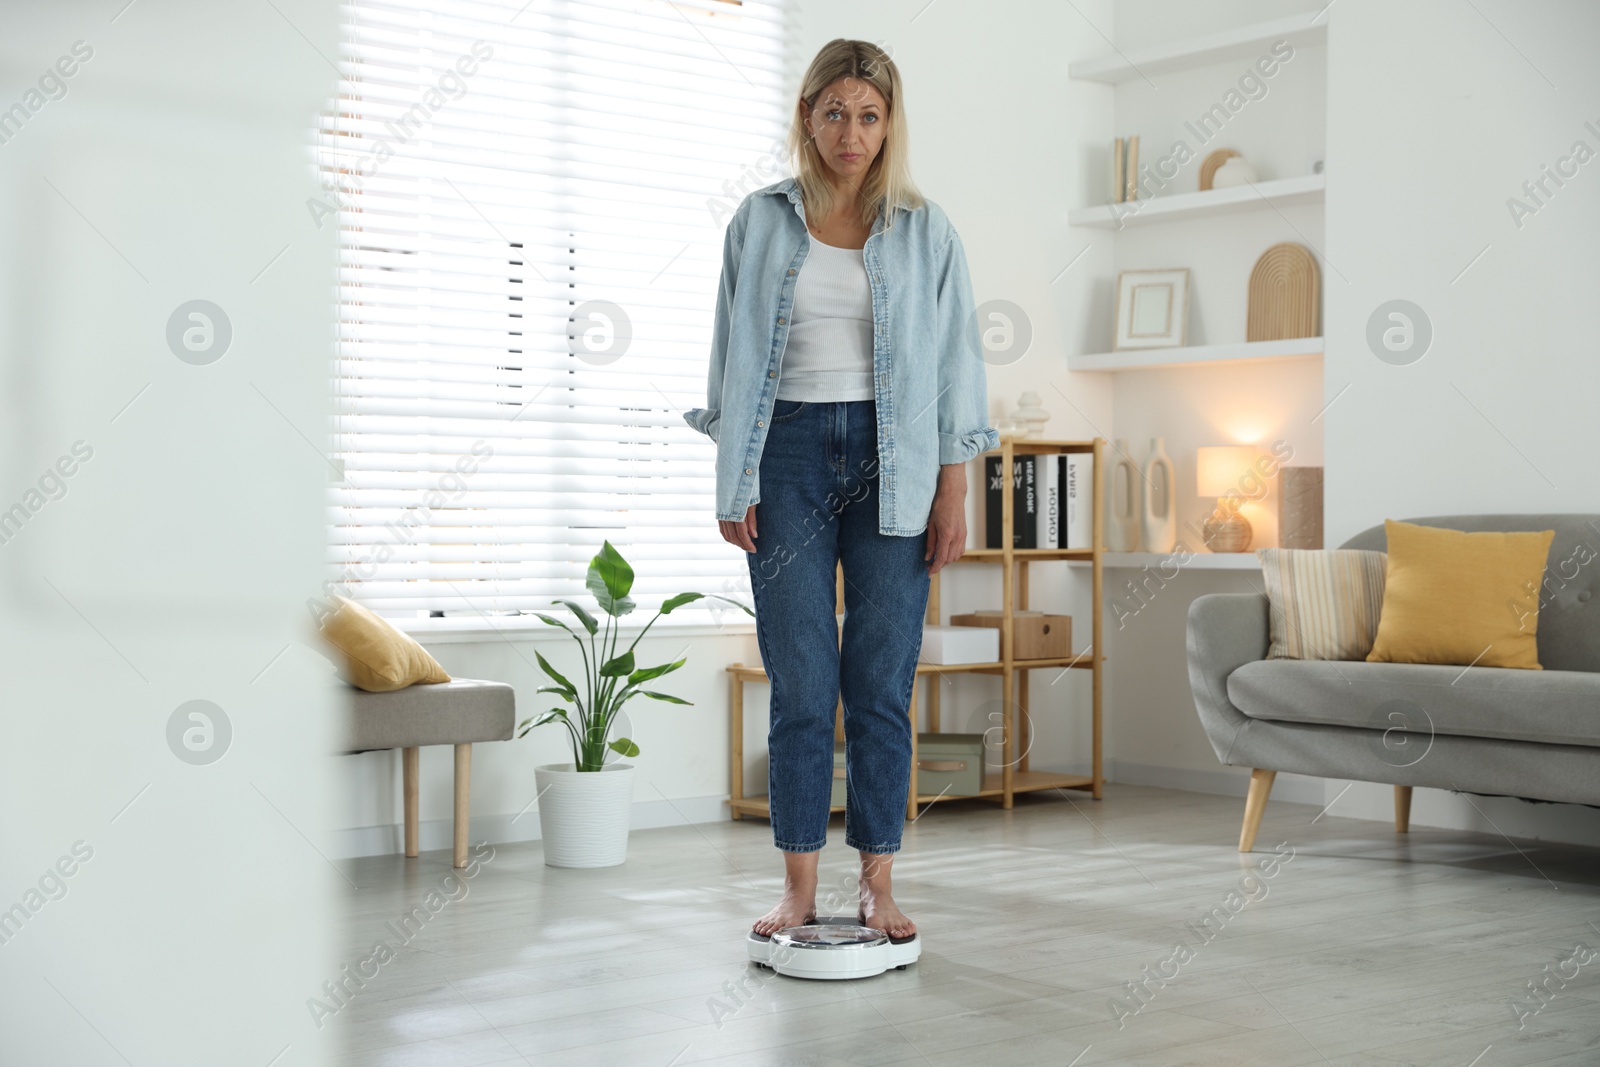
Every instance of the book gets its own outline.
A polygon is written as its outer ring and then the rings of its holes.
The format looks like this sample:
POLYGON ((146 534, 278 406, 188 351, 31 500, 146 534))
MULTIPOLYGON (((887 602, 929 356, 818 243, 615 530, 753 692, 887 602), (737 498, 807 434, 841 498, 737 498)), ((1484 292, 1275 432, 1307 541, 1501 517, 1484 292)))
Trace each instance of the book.
POLYGON ((1021 499, 1020 506, 1014 505, 1014 529, 1013 548, 1038 548, 1038 521, 1039 505, 1037 456, 1030 454, 1015 458, 1021 469, 1020 480, 1021 499))
POLYGON ((1040 548, 1061 548, 1062 518, 1060 490, 1061 480, 1061 466, 1057 461, 1059 457, 1054 455, 1041 455, 1036 457, 1042 466, 1043 473, 1037 544, 1040 548))
POLYGON ((1094 458, 1092 453, 1070 453, 1063 456, 1065 487, 1063 494, 1065 498, 1065 547, 1076 549, 1089 549, 1093 547, 1094 498, 1094 458))
POLYGON ((1127 152, 1128 156, 1125 166, 1125 190, 1124 201, 1134 201, 1138 199, 1138 167, 1139 137, 1135 135, 1129 138, 1127 152))
POLYGON ((985 455, 983 459, 984 482, 985 548, 992 549, 1001 548, 1002 521, 1001 508, 1001 494, 1005 487, 1005 480, 1000 472, 1001 457, 997 455, 985 455))
MULTIPOLYGON (((1036 471, 1033 455, 1014 456, 1011 483, 1013 517, 1012 548, 1036 547, 1038 540, 1038 496, 1035 483, 1036 471)), ((1006 491, 1005 479, 1000 475, 1000 456, 984 456, 985 502, 985 548, 1001 548, 1002 503, 1001 492, 1006 491)))
POLYGON ((1113 197, 1116 202, 1121 202, 1125 200, 1126 179, 1124 173, 1125 147, 1123 138, 1115 138, 1113 154, 1112 175, 1112 183, 1113 197))

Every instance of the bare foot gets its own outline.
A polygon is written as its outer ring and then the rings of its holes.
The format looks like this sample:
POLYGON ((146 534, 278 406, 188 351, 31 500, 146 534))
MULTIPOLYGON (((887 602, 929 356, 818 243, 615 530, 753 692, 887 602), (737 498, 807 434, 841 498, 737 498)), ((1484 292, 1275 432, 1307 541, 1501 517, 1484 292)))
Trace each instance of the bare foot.
POLYGON ((795 885, 787 886, 779 904, 753 923, 752 930, 758 934, 769 935, 784 928, 806 924, 814 921, 816 917, 815 904, 815 887, 813 883, 808 893, 795 885))
POLYGON ((857 918, 862 925, 883 930, 892 937, 907 937, 917 932, 915 923, 904 915, 894 902, 890 890, 889 870, 885 867, 869 877, 865 874, 858 879, 861 900, 857 918))
POLYGON ((778 905, 751 925, 755 933, 768 936, 783 928, 810 923, 816 919, 815 897, 818 878, 817 874, 820 850, 804 852, 785 851, 783 855, 785 868, 784 893, 778 905))

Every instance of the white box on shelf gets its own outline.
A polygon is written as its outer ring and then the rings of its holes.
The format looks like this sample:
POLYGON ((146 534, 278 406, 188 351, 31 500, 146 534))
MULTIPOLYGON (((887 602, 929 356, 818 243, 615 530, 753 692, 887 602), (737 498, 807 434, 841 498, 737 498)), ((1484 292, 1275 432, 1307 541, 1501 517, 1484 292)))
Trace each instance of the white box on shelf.
POLYGON ((943 665, 998 662, 1000 658, 1000 628, 973 626, 923 625, 923 638, 919 661, 943 665))

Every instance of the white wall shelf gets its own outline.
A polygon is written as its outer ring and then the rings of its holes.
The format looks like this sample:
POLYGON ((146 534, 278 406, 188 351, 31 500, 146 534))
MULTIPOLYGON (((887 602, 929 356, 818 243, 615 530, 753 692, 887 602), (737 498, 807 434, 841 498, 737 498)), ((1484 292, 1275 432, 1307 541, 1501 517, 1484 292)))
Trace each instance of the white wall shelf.
POLYGON ((1212 34, 1170 42, 1069 65, 1069 77, 1115 84, 1167 72, 1238 59, 1254 59, 1267 52, 1277 40, 1286 40, 1292 47, 1325 42, 1326 19, 1301 14, 1234 28, 1212 34))
MULTIPOLYGON (((1253 550, 1239 553, 1192 553, 1186 561, 1180 563, 1173 552, 1165 553, 1141 552, 1103 552, 1102 557, 1102 569, 1141 569, 1147 566, 1159 568, 1166 562, 1168 572, 1175 566, 1181 569, 1232 570, 1259 570, 1261 565, 1253 550)), ((1069 566, 1088 565, 1085 561, 1068 561, 1069 566)))
POLYGON ((1255 364, 1266 362, 1320 358, 1324 349, 1324 337, 1309 337, 1274 341, 1242 342, 1215 345, 1120 351, 1069 356, 1067 364, 1070 371, 1101 371, 1108 372, 1235 364, 1255 364))
POLYGON ((1243 186, 1159 196, 1147 199, 1068 210, 1068 225, 1106 229, 1120 229, 1131 226, 1226 214, 1239 211, 1308 203, 1322 203, 1327 178, 1323 175, 1315 174, 1255 183, 1243 186))

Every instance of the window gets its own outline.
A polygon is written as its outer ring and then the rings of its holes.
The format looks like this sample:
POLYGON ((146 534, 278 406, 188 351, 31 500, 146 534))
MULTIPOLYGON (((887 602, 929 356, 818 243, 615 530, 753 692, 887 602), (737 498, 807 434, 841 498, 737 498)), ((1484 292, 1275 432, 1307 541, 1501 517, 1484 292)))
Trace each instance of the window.
MULTIPOLYGON (((782 0, 433 0, 357 1, 342 6, 341 95, 322 123, 318 161, 325 193, 309 205, 320 223, 340 226, 339 326, 333 446, 344 480, 330 488, 332 561, 347 594, 388 617, 465 616, 547 608, 557 596, 591 604, 584 585, 589 560, 608 539, 635 568, 634 598, 647 619, 667 596, 689 590, 748 597, 744 555, 721 539, 714 515, 714 444, 685 424, 680 412, 703 403, 724 225, 745 194, 779 179, 791 88, 782 0)), ((661 621, 705 621, 708 600, 661 621)))

